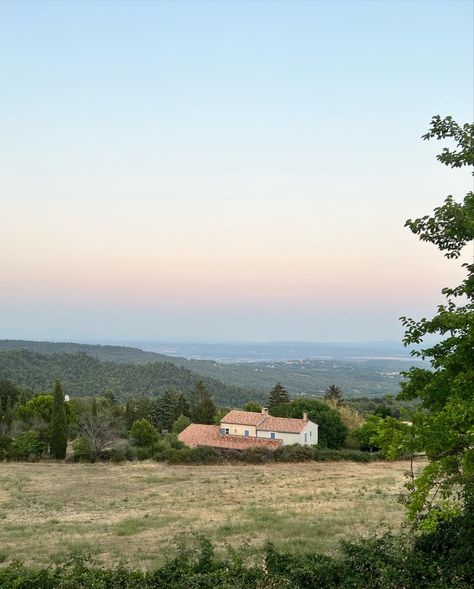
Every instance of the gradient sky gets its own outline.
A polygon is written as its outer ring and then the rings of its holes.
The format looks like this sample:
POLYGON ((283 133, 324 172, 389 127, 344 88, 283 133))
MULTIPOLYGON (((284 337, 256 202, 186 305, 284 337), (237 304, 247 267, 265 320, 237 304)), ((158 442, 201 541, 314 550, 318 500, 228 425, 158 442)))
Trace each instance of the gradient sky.
POLYGON ((405 219, 429 213, 449 193, 462 198, 472 183, 468 172, 444 168, 434 158, 443 145, 420 141, 433 114, 452 115, 460 122, 472 120, 472 2, 443 2, 315 2, 0 2, 0 338, 77 340, 248 341, 352 341, 401 339, 400 315, 428 315, 441 300, 440 289, 461 279, 460 262, 445 261, 433 246, 421 243, 403 226, 405 219))

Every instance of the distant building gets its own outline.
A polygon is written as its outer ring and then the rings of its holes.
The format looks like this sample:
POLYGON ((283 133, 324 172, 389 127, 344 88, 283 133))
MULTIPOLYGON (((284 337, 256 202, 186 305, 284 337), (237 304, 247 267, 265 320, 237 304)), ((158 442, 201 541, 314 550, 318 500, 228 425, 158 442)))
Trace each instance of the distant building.
POLYGON ((318 424, 311 421, 305 412, 302 419, 284 418, 269 416, 267 409, 262 409, 262 413, 258 413, 236 410, 232 410, 221 419, 220 425, 214 426, 210 425, 192 424, 179 434, 178 439, 188 446, 192 447, 201 446, 210 446, 219 448, 242 449, 253 447, 263 447, 275 449, 283 445, 295 444, 308 445, 314 445, 318 443, 318 424))

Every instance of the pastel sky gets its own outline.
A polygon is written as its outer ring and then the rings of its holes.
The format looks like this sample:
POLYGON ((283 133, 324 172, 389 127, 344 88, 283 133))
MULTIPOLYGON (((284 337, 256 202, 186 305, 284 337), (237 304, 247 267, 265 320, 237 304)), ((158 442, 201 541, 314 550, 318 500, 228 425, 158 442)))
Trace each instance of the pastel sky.
POLYGON ((201 2, 4 2, 0 11, 0 338, 77 340, 234 341, 352 341, 401 339, 400 315, 428 315, 441 300, 440 289, 461 279, 460 262, 446 261, 433 247, 419 242, 403 225, 406 219, 430 212, 449 193, 462 198, 472 183, 468 172, 445 169, 434 158, 443 145, 420 141, 433 114, 452 115, 460 122, 472 120, 472 3, 467 1, 201 2))

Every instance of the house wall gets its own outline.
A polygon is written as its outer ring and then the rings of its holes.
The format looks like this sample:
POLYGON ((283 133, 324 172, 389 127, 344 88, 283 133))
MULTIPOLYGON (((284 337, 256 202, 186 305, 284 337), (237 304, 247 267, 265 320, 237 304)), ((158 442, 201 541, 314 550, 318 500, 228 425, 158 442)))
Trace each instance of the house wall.
POLYGON ((241 425, 229 423, 221 422, 220 424, 220 428, 229 428, 229 435, 239 435, 244 436, 244 431, 249 431, 249 436, 256 437, 256 427, 249 425, 241 425))
POLYGON ((318 444, 318 424, 317 424, 309 420, 306 426, 303 431, 299 434, 300 438, 299 444, 303 445, 314 445, 318 444), (305 440, 305 432, 306 434, 306 443, 305 440))
MULTIPOLYGON (((304 429, 299 433, 288 433, 275 431, 275 439, 282 440, 282 445, 298 444, 305 445, 314 445, 318 443, 318 425, 311 421, 308 422, 304 429), (307 434, 305 442, 305 433, 307 434)), ((257 437, 264 438, 271 438, 271 432, 265 431, 257 430, 257 437)))
MULTIPOLYGON (((300 433, 287 433, 279 432, 275 431, 275 439, 282 440, 282 445, 288 445, 297 443, 301 443, 300 433)), ((271 431, 265 431, 257 430, 257 437, 262 438, 266 438, 271 439, 271 431)))

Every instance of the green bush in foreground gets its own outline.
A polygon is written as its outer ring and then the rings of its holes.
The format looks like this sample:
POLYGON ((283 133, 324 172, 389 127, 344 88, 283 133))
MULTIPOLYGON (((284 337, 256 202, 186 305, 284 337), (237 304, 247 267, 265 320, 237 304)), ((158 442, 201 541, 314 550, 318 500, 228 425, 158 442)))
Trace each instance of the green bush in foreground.
POLYGON ((474 512, 472 504, 464 515, 440 524, 435 533, 394 535, 390 533, 350 542, 342 542, 339 556, 331 557, 319 554, 297 555, 278 551, 270 542, 257 557, 249 545, 239 549, 230 548, 224 556, 217 555, 208 539, 201 539, 198 544, 181 541, 176 556, 160 567, 150 571, 136 571, 120 566, 105 570, 85 557, 76 557, 46 569, 34 569, 15 563, 0 569, 0 588, 6 589, 251 589, 471 589, 474 576, 474 563, 471 552, 474 535, 474 512))
MULTIPOLYGON (((228 449, 222 449, 203 446, 192 448, 176 445, 172 447, 165 441, 157 450, 153 456, 155 460, 177 464, 185 464, 206 465, 232 463, 255 464, 316 461, 322 462, 335 461, 344 461, 367 462, 385 459, 380 452, 369 453, 355 450, 333 450, 311 446, 302 446, 298 444, 284 446, 275 451, 265 448, 249 448, 241 451, 228 449)), ((148 452, 144 458, 150 457, 148 452)), ((142 458, 138 452, 137 457, 142 458)))

